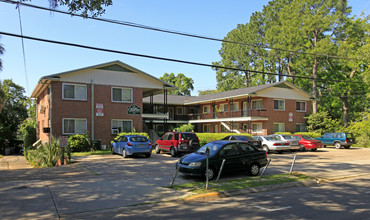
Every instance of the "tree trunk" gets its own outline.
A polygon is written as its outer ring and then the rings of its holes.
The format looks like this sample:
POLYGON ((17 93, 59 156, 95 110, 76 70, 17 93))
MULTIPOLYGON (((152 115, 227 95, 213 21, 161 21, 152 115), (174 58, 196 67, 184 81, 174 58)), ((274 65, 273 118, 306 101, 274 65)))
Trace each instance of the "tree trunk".
MULTIPOLYGON (((312 95, 316 100, 317 96, 317 73, 318 61, 316 57, 315 58, 313 68, 313 82, 312 91, 312 95)), ((315 99, 313 102, 313 114, 316 114, 317 112, 317 102, 315 99)))
POLYGON ((250 73, 249 71, 245 71, 246 83, 246 87, 250 87, 251 84, 250 73))
POLYGON ((340 97, 341 100, 343 104, 343 118, 344 126, 347 127, 349 122, 349 105, 348 96, 344 96, 346 97, 340 97))

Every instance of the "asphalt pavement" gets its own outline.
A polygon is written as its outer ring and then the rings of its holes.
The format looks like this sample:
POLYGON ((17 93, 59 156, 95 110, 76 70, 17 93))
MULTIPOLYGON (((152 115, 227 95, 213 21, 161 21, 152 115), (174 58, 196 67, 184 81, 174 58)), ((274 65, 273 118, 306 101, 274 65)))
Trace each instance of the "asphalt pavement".
MULTIPOLYGON (((0 159, 0 219, 28 219, 32 218, 43 219, 74 219, 77 215, 83 218, 100 217, 101 213, 124 212, 130 209, 137 209, 144 205, 156 205, 172 203, 178 206, 178 198, 190 195, 185 191, 177 191, 167 188, 173 178, 175 171, 174 165, 179 158, 173 158, 166 154, 157 155, 153 154, 151 158, 123 158, 119 155, 85 156, 73 158, 76 163, 58 167, 35 169, 30 167, 22 156, 6 156, 0 159)), ((296 159, 293 171, 300 172, 317 177, 323 182, 335 181, 364 176, 370 174, 370 149, 346 149, 324 148, 314 152, 301 152, 278 154, 268 154, 272 165, 266 170, 266 175, 289 172, 294 154, 296 159)), ((179 184, 201 180, 180 176, 179 175, 174 184, 179 184)), ((221 179, 229 179, 245 177, 245 174, 237 174, 233 175, 223 175, 221 179)))

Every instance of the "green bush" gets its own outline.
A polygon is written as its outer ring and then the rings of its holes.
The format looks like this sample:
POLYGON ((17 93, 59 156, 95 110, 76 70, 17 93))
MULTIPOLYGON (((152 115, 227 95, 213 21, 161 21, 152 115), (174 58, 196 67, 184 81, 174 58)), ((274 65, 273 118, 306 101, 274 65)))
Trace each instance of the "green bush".
POLYGON ((60 147, 59 146, 59 140, 53 137, 52 142, 53 143, 43 143, 39 148, 35 150, 31 150, 27 149, 24 153, 25 158, 29 163, 32 166, 37 168, 50 167, 55 166, 62 155, 62 151, 60 147))
POLYGON ((253 137, 249 134, 245 134, 245 133, 240 134, 234 133, 196 133, 200 141, 200 145, 202 146, 212 141, 219 140, 229 135, 242 135, 250 137, 253 137))
POLYGON ((72 152, 83 152, 90 151, 91 147, 91 142, 87 136, 79 134, 74 135, 68 137, 68 145, 70 148, 72 152))
POLYGON ((308 126, 307 125, 307 130, 310 132, 314 132, 322 134, 329 132, 338 132, 342 130, 343 128, 339 121, 331 118, 328 112, 322 111, 324 112, 319 112, 315 114, 311 114, 310 116, 306 117, 308 126))
POLYGON ((192 132, 194 131, 194 127, 193 125, 189 123, 190 124, 185 124, 178 127, 174 128, 174 131, 179 132, 192 132))
POLYGON ((370 123, 369 119, 370 117, 370 113, 368 113, 364 115, 362 121, 355 122, 351 122, 349 126, 345 129, 346 132, 353 133, 355 137, 356 141, 356 145, 354 146, 363 147, 370 147, 370 123))
POLYGON ((297 132, 293 134, 298 135, 305 135, 309 136, 313 138, 316 138, 321 137, 321 134, 316 132, 297 132))
POLYGON ((273 133, 275 134, 288 135, 292 135, 292 133, 288 132, 275 132, 277 133, 273 133))

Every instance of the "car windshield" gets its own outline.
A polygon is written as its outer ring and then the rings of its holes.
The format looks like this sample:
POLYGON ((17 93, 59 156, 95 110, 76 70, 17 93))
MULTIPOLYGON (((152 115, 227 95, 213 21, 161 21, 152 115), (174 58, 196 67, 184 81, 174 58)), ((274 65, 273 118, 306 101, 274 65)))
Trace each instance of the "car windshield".
POLYGON ((135 142, 146 142, 149 140, 145 137, 132 137, 131 136, 130 141, 135 142))
POLYGON ((305 135, 302 136, 302 137, 307 140, 313 140, 313 138, 309 136, 305 135))
POLYGON ((238 140, 244 141, 251 140, 256 140, 254 139, 249 137, 243 136, 236 136, 234 137, 238 140))
POLYGON ((278 137, 274 136, 265 136, 265 139, 269 141, 279 141, 280 139, 278 137))
POLYGON ((194 133, 182 133, 181 136, 182 140, 191 140, 195 139, 196 140, 197 139, 194 133))
POLYGON ((206 152, 206 148, 209 148, 210 152, 210 156, 212 156, 216 154, 219 150, 219 149, 223 147, 225 145, 222 143, 215 142, 211 142, 207 144, 200 148, 197 152, 199 154, 205 154, 206 152))

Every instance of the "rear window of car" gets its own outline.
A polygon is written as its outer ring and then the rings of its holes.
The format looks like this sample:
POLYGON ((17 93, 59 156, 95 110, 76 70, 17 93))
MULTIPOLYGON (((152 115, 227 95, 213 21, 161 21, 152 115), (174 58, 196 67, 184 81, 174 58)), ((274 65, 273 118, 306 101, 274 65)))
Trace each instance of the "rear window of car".
POLYGON ((182 133, 181 136, 182 140, 190 140, 197 139, 196 135, 192 133, 182 133))
POLYGON ((269 141, 278 141, 281 139, 275 136, 266 136, 265 139, 269 141))
POLYGON ((288 135, 284 135, 282 136, 286 139, 293 139, 292 136, 288 135))
POLYGON ((244 141, 251 140, 255 140, 255 139, 244 136, 236 136, 236 140, 240 140, 244 141))
POLYGON ((313 140, 313 138, 309 136, 303 135, 302 137, 307 140, 313 140))
POLYGON ((132 137, 131 136, 130 141, 135 142, 146 142, 149 140, 145 137, 132 137))

